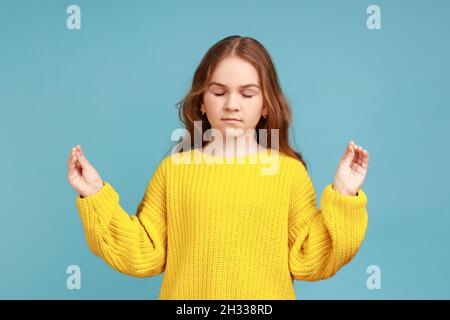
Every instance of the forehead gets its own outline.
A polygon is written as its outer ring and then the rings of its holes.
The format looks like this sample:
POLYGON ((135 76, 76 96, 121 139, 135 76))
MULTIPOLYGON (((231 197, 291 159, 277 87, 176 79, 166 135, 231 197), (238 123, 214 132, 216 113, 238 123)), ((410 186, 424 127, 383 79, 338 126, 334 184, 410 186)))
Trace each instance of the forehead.
POLYGON ((258 73, 256 69, 253 65, 246 61, 240 58, 234 57, 229 57, 220 61, 217 65, 211 77, 210 81, 208 85, 213 82, 220 83, 228 87, 232 88, 236 88, 253 83, 259 86, 259 78, 258 73))

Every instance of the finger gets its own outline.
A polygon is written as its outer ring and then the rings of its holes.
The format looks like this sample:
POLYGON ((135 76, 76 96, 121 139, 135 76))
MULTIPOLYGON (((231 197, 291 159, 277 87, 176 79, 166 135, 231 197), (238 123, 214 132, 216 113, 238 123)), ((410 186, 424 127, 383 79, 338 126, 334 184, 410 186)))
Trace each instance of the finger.
POLYGON ((368 155, 367 151, 363 148, 361 148, 361 161, 360 165, 364 168, 366 160, 368 155))
POLYGON ((67 161, 69 163, 71 159, 74 154, 75 150, 76 150, 75 147, 72 147, 72 148, 69 154, 67 161))
POLYGON ((357 165, 358 163, 358 148, 356 145, 354 148, 355 155, 355 159, 354 161, 357 165))
POLYGON ((369 155, 367 151, 367 150, 364 149, 363 151, 364 153, 362 164, 363 168, 367 169, 369 160, 369 155))
POLYGON ((355 159, 355 148, 354 150, 353 145, 350 145, 349 150, 348 159, 347 157, 346 162, 348 165, 352 165, 350 164, 354 163, 355 159))
POLYGON ((352 170, 357 172, 358 171, 358 167, 359 167, 357 163, 355 162, 351 164, 350 167, 352 170))
POLYGON ((78 145, 77 149, 80 153, 81 156, 84 156, 84 152, 81 147, 82 146, 78 145))
POLYGON ((358 164, 358 159, 359 155, 358 154, 358 150, 357 146, 355 146, 353 147, 354 153, 354 157, 352 163, 356 164, 357 166, 358 164))
POLYGON ((73 164, 75 160, 76 162, 76 157, 74 160, 74 156, 76 156, 75 150, 77 150, 73 147, 70 152, 67 160, 67 167, 70 168, 73 164))
POLYGON ((360 174, 364 176, 366 171, 363 167, 356 162, 353 165, 352 163, 351 169, 359 174, 360 174))
POLYGON ((352 146, 353 154, 352 159, 352 163, 358 163, 358 155, 356 147, 353 144, 352 146))
POLYGON ((76 158, 75 156, 71 156, 71 160, 68 163, 68 170, 69 174, 72 174, 75 169, 76 169, 76 158))
POLYGON ((83 153, 79 150, 77 151, 78 159, 80 164, 83 168, 89 165, 90 164, 86 157, 85 157, 84 153, 83 153))
POLYGON ((351 141, 351 146, 352 144, 353 152, 355 153, 355 157, 357 155, 358 147, 354 141, 351 141))
POLYGON ((350 165, 354 160, 355 154, 354 149, 351 143, 349 143, 345 151, 342 159, 343 161, 346 165, 350 165))
POLYGON ((345 160, 349 155, 351 151, 351 142, 349 142, 346 147, 344 151, 344 153, 341 159, 341 161, 345 161, 345 160))
POLYGON ((68 165, 68 176, 70 177, 74 177, 79 174, 80 174, 79 166, 76 155, 75 157, 74 155, 68 165))
POLYGON ((362 151, 362 147, 358 147, 358 153, 357 151, 358 155, 358 160, 357 160, 359 165, 362 165, 362 158, 363 160, 362 151))

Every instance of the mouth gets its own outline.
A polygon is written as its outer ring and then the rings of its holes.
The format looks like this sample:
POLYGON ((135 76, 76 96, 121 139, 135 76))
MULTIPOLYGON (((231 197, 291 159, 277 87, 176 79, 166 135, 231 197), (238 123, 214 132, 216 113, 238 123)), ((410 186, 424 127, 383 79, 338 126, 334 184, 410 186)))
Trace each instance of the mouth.
POLYGON ((233 118, 228 117, 220 119, 223 121, 230 122, 242 122, 242 121, 236 118, 233 118))

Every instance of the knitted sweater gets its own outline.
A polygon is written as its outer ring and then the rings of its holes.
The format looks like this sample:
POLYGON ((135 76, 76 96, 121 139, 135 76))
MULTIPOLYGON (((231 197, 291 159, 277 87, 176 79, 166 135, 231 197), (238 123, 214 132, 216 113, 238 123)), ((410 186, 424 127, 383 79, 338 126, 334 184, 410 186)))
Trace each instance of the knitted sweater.
POLYGON ((316 281, 331 277, 355 256, 364 238, 367 226, 367 196, 361 188, 355 196, 344 195, 334 190, 331 183, 324 188, 320 202, 320 209, 316 207, 316 195, 309 175, 301 162, 282 153, 263 151, 250 155, 227 158, 204 154, 197 149, 167 156, 157 165, 135 214, 130 216, 120 205, 118 192, 107 181, 99 192, 83 198, 78 194, 76 202, 90 250, 119 272, 136 277, 148 277, 164 273, 158 299, 296 299, 293 280, 316 281), (182 156, 185 162, 177 161, 182 156))

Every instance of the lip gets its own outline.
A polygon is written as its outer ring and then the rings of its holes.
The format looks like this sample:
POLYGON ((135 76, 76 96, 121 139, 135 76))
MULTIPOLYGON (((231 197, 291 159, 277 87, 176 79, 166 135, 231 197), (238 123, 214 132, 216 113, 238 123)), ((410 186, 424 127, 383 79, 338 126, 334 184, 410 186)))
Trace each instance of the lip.
POLYGON ((222 118, 223 121, 232 122, 242 122, 242 121, 236 118, 232 118, 226 117, 227 118, 222 118))

